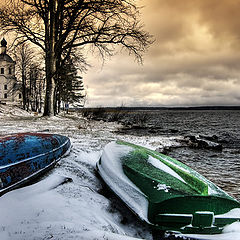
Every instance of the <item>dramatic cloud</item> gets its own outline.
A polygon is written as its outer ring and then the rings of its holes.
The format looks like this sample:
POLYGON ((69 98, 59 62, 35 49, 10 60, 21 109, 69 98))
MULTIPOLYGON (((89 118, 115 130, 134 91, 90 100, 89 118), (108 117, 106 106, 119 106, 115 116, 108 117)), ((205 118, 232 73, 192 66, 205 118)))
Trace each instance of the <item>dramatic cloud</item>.
POLYGON ((144 63, 141 67, 128 54, 120 53, 109 60, 102 66, 101 60, 88 54, 90 63, 93 67, 83 76, 88 96, 88 106, 119 106, 123 104, 127 106, 168 106, 191 105, 239 105, 240 101, 240 70, 239 66, 240 60, 240 27, 239 12, 240 0, 135 0, 138 5, 143 7, 141 11, 141 18, 146 30, 154 36, 155 42, 149 49, 144 58, 144 63))
POLYGON ((143 7, 141 11, 141 18, 146 30, 154 36, 155 42, 149 49, 144 58, 144 64, 141 66, 136 63, 134 59, 123 53, 116 55, 102 65, 101 59, 91 56, 87 51, 88 59, 93 67, 83 76, 88 96, 88 106, 119 106, 123 104, 127 106, 168 106, 191 105, 240 105, 240 99, 240 29, 239 10, 240 0, 135 0, 138 5, 143 7))
POLYGON ((187 105, 239 105, 240 95, 239 65, 240 59, 240 25, 238 9, 240 5, 240 0, 210 0, 150 0, 138 0, 139 5, 144 6, 142 10, 142 17, 146 30, 153 34, 156 40, 145 57, 144 66, 139 66, 127 55, 116 55, 101 68, 101 64, 97 64, 93 60, 94 67, 84 76, 85 82, 88 87, 89 105, 103 105, 107 106, 119 105, 153 106, 164 105, 170 106, 187 105))

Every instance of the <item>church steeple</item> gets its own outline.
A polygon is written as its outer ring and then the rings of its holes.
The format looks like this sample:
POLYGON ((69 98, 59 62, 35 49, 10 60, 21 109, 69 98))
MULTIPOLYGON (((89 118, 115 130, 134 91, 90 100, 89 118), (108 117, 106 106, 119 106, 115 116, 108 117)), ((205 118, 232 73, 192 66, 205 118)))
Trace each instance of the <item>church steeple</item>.
POLYGON ((7 42, 4 37, 1 42, 0 53, 1 54, 6 54, 7 44, 7 42))

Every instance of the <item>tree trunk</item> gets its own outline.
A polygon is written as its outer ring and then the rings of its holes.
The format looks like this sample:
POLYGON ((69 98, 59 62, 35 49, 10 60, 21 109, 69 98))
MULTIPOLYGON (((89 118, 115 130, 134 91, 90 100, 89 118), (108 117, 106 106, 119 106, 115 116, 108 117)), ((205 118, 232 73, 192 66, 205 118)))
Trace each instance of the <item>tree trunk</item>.
POLYGON ((24 68, 24 66, 22 66, 22 93, 23 105, 23 109, 26 110, 26 104, 27 100, 26 93, 26 76, 24 68))
POLYGON ((46 90, 44 106, 44 111, 43 116, 50 116, 54 115, 54 111, 55 93, 55 89, 56 85, 55 83, 54 74, 56 70, 56 61, 53 55, 54 54, 46 54, 45 65, 46 63, 46 90))
POLYGON ((55 52, 56 36, 56 21, 55 17, 57 5, 57 0, 49 0, 49 17, 47 22, 45 26, 45 41, 46 53, 45 57, 46 77, 46 91, 45 98, 44 111, 43 116, 51 116, 55 114, 55 94, 56 82, 55 84, 56 65, 57 61, 55 52))

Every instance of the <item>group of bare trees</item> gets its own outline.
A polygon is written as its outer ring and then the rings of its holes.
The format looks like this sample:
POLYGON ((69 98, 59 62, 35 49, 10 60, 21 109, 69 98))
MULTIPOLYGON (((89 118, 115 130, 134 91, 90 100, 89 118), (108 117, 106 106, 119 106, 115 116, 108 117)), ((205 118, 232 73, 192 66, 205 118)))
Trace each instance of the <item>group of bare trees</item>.
MULTIPOLYGON (((41 54, 37 54, 35 49, 29 44, 25 42, 15 47, 12 53, 16 62, 16 75, 18 82, 11 91, 20 91, 22 94, 22 106, 24 110, 37 112, 41 113, 43 105, 43 92, 45 88, 45 82, 44 67, 42 59, 41 54)), ((56 115, 61 111, 59 110, 65 107, 64 103, 71 103, 74 105, 79 107, 84 105, 85 91, 83 84, 82 78, 79 74, 79 71, 77 67, 78 60, 78 56, 74 54, 70 55, 58 72, 56 80, 55 96, 56 98, 54 109, 56 115)))
MULTIPOLYGON (((119 46, 135 56, 138 61, 142 62, 142 55, 152 41, 151 36, 143 30, 139 20, 139 10, 133 0, 7 0, 0 10, 0 30, 7 32, 14 32, 16 35, 16 40, 20 45, 26 42, 30 42, 39 47, 44 54, 45 68, 46 88, 44 106, 44 115, 49 116, 56 113, 58 95, 61 91, 64 79, 62 72, 69 67, 73 52, 81 52, 86 46, 90 46, 90 49, 97 50, 103 58, 107 55, 113 55, 116 46, 119 46)), ((79 54, 79 63, 85 64, 86 63, 83 55, 79 54)))
POLYGON ((39 57, 37 58, 33 48, 31 48, 29 44, 24 43, 14 48, 14 57, 16 61, 16 76, 18 80, 18 83, 15 90, 22 92, 22 105, 23 109, 29 111, 29 110, 40 113, 42 109, 43 99, 43 91, 45 87, 45 81, 43 68, 40 62, 39 57))

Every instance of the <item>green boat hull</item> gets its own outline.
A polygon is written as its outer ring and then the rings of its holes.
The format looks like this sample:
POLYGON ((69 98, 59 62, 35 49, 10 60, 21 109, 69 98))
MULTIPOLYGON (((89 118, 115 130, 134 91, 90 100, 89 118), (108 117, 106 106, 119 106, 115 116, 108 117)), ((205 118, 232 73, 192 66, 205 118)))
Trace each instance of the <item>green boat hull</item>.
POLYGON ((222 232, 224 226, 240 220, 240 216, 229 214, 233 211, 239 211, 240 207, 240 203, 226 193, 214 184, 198 173, 180 162, 174 159, 149 149, 129 143, 121 141, 117 141, 106 146, 100 159, 97 164, 97 168, 101 176, 106 183, 125 203, 132 211, 154 228, 165 231, 178 231, 184 233, 213 234, 222 232))

